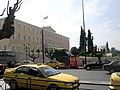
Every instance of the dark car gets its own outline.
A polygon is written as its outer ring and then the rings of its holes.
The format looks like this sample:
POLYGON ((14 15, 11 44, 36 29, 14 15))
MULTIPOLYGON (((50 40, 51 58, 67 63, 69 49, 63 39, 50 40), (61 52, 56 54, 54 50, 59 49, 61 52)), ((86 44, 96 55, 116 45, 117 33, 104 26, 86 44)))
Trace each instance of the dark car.
POLYGON ((103 60, 99 61, 94 62, 96 63, 90 64, 86 64, 84 68, 87 70, 96 69, 102 69, 103 65, 106 64, 110 63, 110 61, 108 60, 103 60))
POLYGON ((104 64, 103 66, 103 70, 109 71, 110 74, 114 72, 119 72, 120 70, 120 60, 116 60, 112 61, 112 62, 108 64, 104 64))

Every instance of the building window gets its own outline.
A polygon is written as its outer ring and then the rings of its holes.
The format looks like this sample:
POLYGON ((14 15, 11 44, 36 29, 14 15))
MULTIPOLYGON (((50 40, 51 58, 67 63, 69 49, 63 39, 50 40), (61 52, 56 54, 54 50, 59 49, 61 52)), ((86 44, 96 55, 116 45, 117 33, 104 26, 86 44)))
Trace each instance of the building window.
POLYGON ((23 26, 24 31, 25 30, 25 26, 23 26))
POLYGON ((34 34, 34 30, 33 28, 33 32, 34 34))
POLYGON ((26 38, 26 37, 24 34, 23 38, 24 36, 24 42, 26 38))
POLYGON ((30 27, 28 27, 28 31, 30 32, 30 27))
POLYGON ((18 51, 20 51, 20 45, 18 48, 18 51))
POLYGON ((30 43, 30 37, 29 35, 28 40, 30 43))
POLYGON ((19 30, 20 28, 20 23, 19 25, 19 30))
POLYGON ((15 50, 15 48, 16 47, 12 46, 12 50, 15 50))
POLYGON ((18 34, 18 40, 20 40, 20 34, 18 34))
POLYGON ((5 44, 4 49, 5 51, 7 49, 5 44))
POLYGON ((37 44, 38 42, 38 37, 37 39, 37 44))
POLYGON ((34 36, 33 38, 33 44, 34 42, 34 36))

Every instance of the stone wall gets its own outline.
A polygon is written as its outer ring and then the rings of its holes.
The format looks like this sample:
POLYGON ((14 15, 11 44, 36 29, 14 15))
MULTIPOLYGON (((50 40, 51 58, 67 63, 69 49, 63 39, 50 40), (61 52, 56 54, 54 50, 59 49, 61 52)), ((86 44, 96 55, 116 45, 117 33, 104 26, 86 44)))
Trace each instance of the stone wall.
MULTIPOLYGON (((86 57, 87 64, 93 63, 97 61, 99 59, 96 57, 86 57)), ((116 56, 118 57, 101 57, 101 60, 110 60, 111 61, 116 60, 120 60, 120 57, 116 56)), ((84 57, 79 57, 77 58, 78 66, 82 66, 82 61, 86 58, 84 57)))

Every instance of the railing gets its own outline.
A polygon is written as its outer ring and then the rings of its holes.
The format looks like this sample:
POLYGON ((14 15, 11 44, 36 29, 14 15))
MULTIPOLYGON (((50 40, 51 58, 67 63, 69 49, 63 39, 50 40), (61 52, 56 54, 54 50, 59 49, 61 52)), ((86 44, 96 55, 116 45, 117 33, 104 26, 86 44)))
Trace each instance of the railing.
MULTIPOLYGON (((20 76, 20 78, 13 76, 15 77, 9 76, 0 76, 1 77, 6 78, 10 78, 15 80, 16 79, 24 80, 27 82, 18 82, 16 83, 26 85, 26 89, 28 86, 31 90, 32 86, 38 86, 39 88, 39 86, 43 88, 42 90, 47 90, 45 89, 49 86, 48 85, 44 85, 42 84, 40 85, 36 84, 32 84, 32 80, 38 81, 49 82, 63 83, 66 83, 66 82, 61 81, 45 80, 39 80, 31 78, 21 78, 20 76)), ((82 82, 77 82, 75 83, 71 82, 67 82, 68 83, 76 84, 80 84, 81 86, 81 84, 88 85, 95 85, 99 86, 97 85, 104 86, 116 86, 120 87, 120 84, 116 85, 118 84, 114 85, 110 84, 103 83, 105 84, 98 83, 94 83, 88 82, 90 83, 82 82)), ((13 81, 7 81, 6 79, 4 83, 4 79, 0 79, 0 90, 8 90, 8 87, 6 82, 15 82, 13 81)), ((72 89, 64 87, 59 87, 59 89, 54 89, 57 90, 63 89, 66 90, 75 90, 73 89, 72 89)), ((56 86, 51 86, 54 87, 56 88, 56 86)), ((78 90, 80 89, 79 87, 78 90)))

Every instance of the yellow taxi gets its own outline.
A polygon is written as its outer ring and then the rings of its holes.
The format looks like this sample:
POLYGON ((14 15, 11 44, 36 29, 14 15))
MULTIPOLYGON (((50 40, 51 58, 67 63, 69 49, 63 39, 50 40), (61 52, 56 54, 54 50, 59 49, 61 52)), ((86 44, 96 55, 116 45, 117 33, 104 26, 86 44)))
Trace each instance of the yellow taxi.
POLYGON ((79 81, 78 77, 71 75, 62 73, 55 69, 49 66, 41 64, 37 65, 39 64, 26 64, 28 65, 23 65, 13 68, 9 68, 5 70, 4 75, 5 75, 4 77, 4 81, 9 84, 10 88, 13 90, 18 90, 19 88, 23 88, 35 90, 67 90, 65 89, 72 90, 70 89, 74 90, 78 90, 80 83, 79 85, 79 81))
POLYGON ((119 86, 109 86, 109 89, 112 90, 120 90, 120 77, 120 72, 115 72, 117 73, 112 73, 110 77, 110 84, 113 85, 119 85, 119 86))
POLYGON ((61 63, 55 60, 50 60, 46 62, 45 65, 47 65, 57 69, 60 68, 65 68, 65 64, 63 63, 61 63))

